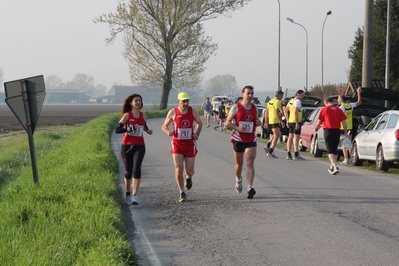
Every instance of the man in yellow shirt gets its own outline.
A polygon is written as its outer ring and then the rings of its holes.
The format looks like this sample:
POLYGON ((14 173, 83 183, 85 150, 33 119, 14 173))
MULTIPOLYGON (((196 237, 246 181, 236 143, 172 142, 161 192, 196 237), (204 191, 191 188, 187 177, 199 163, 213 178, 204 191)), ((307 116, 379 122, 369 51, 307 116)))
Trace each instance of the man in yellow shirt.
POLYGON ((282 125, 282 118, 281 101, 285 92, 278 90, 276 93, 274 98, 269 101, 266 108, 264 128, 271 128, 273 134, 270 137, 268 144, 264 147, 267 156, 273 158, 278 158, 274 153, 274 149, 276 146, 281 134, 280 129, 282 125))
MULTIPOLYGON (((348 131, 354 130, 358 130, 357 129, 353 129, 353 109, 361 104, 361 94, 362 90, 360 86, 357 90, 357 95, 358 97, 357 102, 353 103, 346 103, 345 100, 345 96, 341 95, 338 98, 338 103, 340 107, 339 107, 345 114, 347 118, 346 120, 347 128, 348 131)), ((345 147, 342 147, 342 151, 344 156, 344 160, 339 163, 344 165, 349 164, 349 150, 346 150, 345 147)), ((343 130, 343 126, 341 123, 341 129, 340 127, 341 133, 341 138, 344 134, 343 130)), ((352 134, 348 134, 348 137, 351 142, 352 140, 352 134)))
POLYGON ((289 134, 287 142, 287 155, 286 160, 304 160, 299 154, 299 137, 301 132, 302 112, 302 105, 301 101, 304 97, 305 93, 303 90, 298 90, 295 97, 290 100, 284 112, 286 118, 288 123, 289 134), (291 152, 292 144, 294 147, 294 157, 292 157, 291 152))

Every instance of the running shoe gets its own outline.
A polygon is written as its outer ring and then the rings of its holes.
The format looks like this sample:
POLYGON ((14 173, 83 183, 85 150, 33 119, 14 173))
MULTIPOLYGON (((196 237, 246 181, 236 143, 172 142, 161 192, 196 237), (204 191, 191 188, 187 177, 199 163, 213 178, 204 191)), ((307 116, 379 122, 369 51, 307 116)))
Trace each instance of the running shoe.
POLYGON ((179 200, 179 202, 185 202, 186 200, 186 194, 183 190, 183 192, 181 192, 179 200))
POLYGON ((247 198, 249 199, 253 199, 253 198, 256 193, 255 189, 253 187, 251 188, 250 189, 247 194, 247 198))
POLYGON ((300 160, 306 160, 298 154, 298 155, 293 157, 293 160, 299 161, 300 160))
POLYGON ((207 124, 206 127, 209 128, 210 126, 210 124, 207 124))
POLYGON ((339 163, 341 165, 348 165, 349 164, 349 160, 344 160, 339 163))
POLYGON ((332 165, 328 168, 328 171, 331 175, 334 169, 334 166, 332 165))
POLYGON ((126 205, 130 206, 131 205, 132 205, 133 200, 132 195, 126 195, 125 197, 125 201, 126 205))
POLYGON ((133 205, 139 205, 138 196, 133 196, 132 199, 133 197, 132 204, 133 205))
POLYGON ((193 184, 192 179, 191 177, 187 178, 186 176, 185 183, 185 187, 188 189, 186 190, 190 190, 191 189, 193 184))
POLYGON ((291 154, 289 154, 286 156, 286 160, 293 160, 293 158, 291 154))
POLYGON ((241 193, 243 188, 242 183, 242 176, 240 180, 241 181, 237 181, 237 178, 236 180, 235 189, 237 193, 241 193))
POLYGON ((331 175, 337 175, 335 174, 339 173, 339 169, 337 165, 336 164, 333 168, 332 172, 331 170, 331 175))
POLYGON ((267 153, 267 156, 273 158, 278 158, 274 153, 274 152, 270 153, 267 153))
POLYGON ((266 146, 265 145, 264 150, 266 153, 266 155, 269 151, 269 148, 266 146))

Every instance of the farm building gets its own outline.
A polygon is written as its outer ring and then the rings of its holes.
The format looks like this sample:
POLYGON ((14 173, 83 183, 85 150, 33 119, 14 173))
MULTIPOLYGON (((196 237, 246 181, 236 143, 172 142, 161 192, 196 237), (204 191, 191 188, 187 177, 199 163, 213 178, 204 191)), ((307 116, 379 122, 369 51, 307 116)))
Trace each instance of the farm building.
MULTIPOLYGON (((123 103, 124 99, 128 96, 134 93, 140 94, 143 98, 144 103, 151 104, 159 104, 162 94, 162 89, 158 88, 147 88, 139 86, 113 86, 106 97, 108 98, 108 102, 119 103, 123 103)), ((178 92, 175 90, 171 90, 169 97, 168 103, 172 104, 176 103, 177 97, 178 92)), ((189 92, 191 98, 191 102, 198 103, 198 94, 195 92, 189 92)))
POLYGON ((89 98, 86 94, 85 92, 81 92, 76 90, 46 90, 46 94, 45 101, 47 103, 82 103, 89 102, 89 98))

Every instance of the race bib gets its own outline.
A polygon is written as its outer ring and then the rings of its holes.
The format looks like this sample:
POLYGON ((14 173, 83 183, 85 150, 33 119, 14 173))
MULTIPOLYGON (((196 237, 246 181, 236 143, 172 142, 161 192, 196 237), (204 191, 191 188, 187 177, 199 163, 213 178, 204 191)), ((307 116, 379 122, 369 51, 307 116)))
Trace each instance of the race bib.
POLYGON ((178 139, 184 139, 182 140, 192 139, 192 128, 179 128, 178 131, 178 139))
POLYGON ((239 124, 240 127, 241 125, 244 129, 244 131, 242 132, 247 133, 252 133, 253 129, 253 122, 240 121, 239 124))
POLYGON ((130 132, 128 132, 128 135, 131 136, 140 137, 144 134, 143 133, 144 126, 139 125, 136 130, 134 130, 130 132))

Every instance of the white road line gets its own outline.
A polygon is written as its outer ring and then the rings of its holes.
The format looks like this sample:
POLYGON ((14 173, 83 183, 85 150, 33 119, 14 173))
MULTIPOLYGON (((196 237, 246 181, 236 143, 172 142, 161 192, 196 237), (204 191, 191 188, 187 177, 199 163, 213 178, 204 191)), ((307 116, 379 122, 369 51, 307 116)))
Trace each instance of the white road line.
MULTIPOLYGON (((134 225, 135 229, 135 236, 132 242, 136 249, 137 254, 141 259, 145 258, 145 261, 139 261, 140 265, 145 266, 160 266, 162 265, 158 257, 146 235, 144 231, 141 226, 142 222, 139 215, 135 215, 133 208, 129 208, 134 225)), ((123 178, 124 168, 124 164, 121 158, 120 153, 120 145, 121 141, 115 133, 112 133, 111 140, 112 145, 111 146, 117 159, 119 166, 119 176, 123 178)), ((124 187, 121 183, 120 187, 122 194, 124 191, 124 187)))

